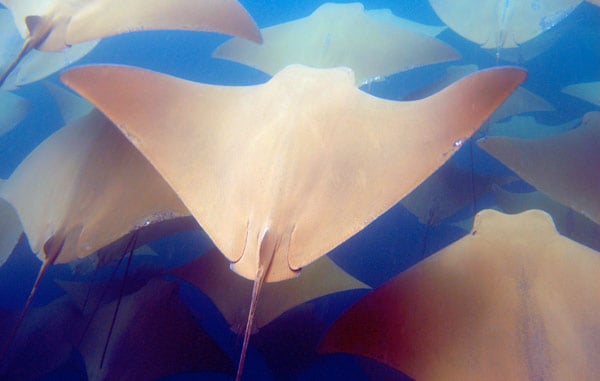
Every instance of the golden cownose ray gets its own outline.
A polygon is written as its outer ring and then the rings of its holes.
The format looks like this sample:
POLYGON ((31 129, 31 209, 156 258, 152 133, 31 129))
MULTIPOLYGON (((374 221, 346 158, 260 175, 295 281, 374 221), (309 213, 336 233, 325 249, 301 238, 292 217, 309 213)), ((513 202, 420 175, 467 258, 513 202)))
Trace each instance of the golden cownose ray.
POLYGON ((421 24, 411 20, 395 16, 390 9, 375 9, 373 10, 366 10, 365 13, 369 17, 379 21, 383 21, 394 24, 400 27, 433 37, 435 37, 448 28, 445 26, 437 26, 421 24))
POLYGON ((597 167, 600 162, 600 112, 590 112, 585 115, 580 126, 565 133, 538 139, 522 139, 502 137, 492 137, 478 141, 479 146, 507 166, 523 179, 556 201, 584 215, 597 223, 600 223, 600 174, 597 167))
POLYGON ((562 92, 581 99, 593 104, 596 106, 600 106, 600 81, 595 82, 591 82, 575 84, 567 86, 561 90, 562 92))
MULTIPOLYGON (((507 117, 523 113, 543 111, 554 111, 554 107, 541 97, 520 86, 488 119, 488 123, 494 123, 507 117)), ((408 96, 406 100, 418 99, 432 94, 457 81, 462 78, 479 70, 478 66, 473 64, 450 66, 446 69, 446 75, 440 80, 435 83, 420 90, 408 96)))
POLYGON ((440 19, 459 35, 485 48, 492 49, 515 48, 551 28, 570 14, 570 12, 584 0, 481 0, 475 6, 471 0, 429 0, 430 4, 440 19))
POLYGON ((581 214, 549 198, 549 197, 538 191, 523 193, 511 193, 499 187, 495 187, 493 191, 496 203, 504 212, 512 214, 519 213, 529 209, 540 209, 550 214, 559 233, 569 238, 598 251, 600 250, 600 226, 581 214))
MULTIPOLYGON (((75 351, 74 340, 81 330, 79 326, 82 316, 81 312, 68 296, 63 296, 49 302, 42 306, 33 307, 26 322, 22 327, 21 334, 14 344, 10 353, 0 364, 0 377, 3 381, 38 380, 42 379, 65 364, 75 351)), ((10 331, 19 318, 19 311, 0 311, 0 346, 4 346, 10 335, 10 331)))
POLYGON ((12 129, 25 118, 31 107, 29 103, 23 98, 12 93, 0 90, 0 137, 12 129))
POLYGON ((42 260, 43 264, 26 303, 19 321, 8 344, 0 354, 0 360, 7 352, 14 339, 42 279, 49 266, 55 263, 67 263, 91 254, 101 248, 111 244, 122 253, 132 246, 140 245, 159 236, 195 225, 184 205, 156 171, 99 111, 94 110, 86 116, 64 127, 49 137, 24 160, 0 189, 0 197, 10 203, 16 211, 32 250, 42 260))
MULTIPOLYGON (((281 282, 268 283, 263 286, 261 293, 261 301, 256 308, 256 313, 254 319, 254 326, 259 329, 268 324, 285 312, 301 304, 313 299, 337 292, 355 289, 369 289, 370 287, 349 275, 335 264, 332 260, 325 256, 304 269, 301 276, 281 282)), ((227 261, 222 254, 215 249, 199 257, 193 261, 170 271, 168 273, 189 282, 206 294, 217 307, 235 332, 242 333, 245 325, 250 303, 248 297, 252 289, 252 282, 236 275, 227 268, 227 261)))
POLYGON ((597 6, 600 6, 600 0, 588 0, 586 1, 597 6))
POLYGON ((418 380, 593 380, 600 372, 600 342, 597 332, 600 321, 600 254, 557 233, 549 215, 538 210, 531 210, 518 215, 507 215, 491 210, 484 210, 477 215, 471 233, 399 275, 355 304, 335 323, 322 342, 321 352, 344 352, 373 358, 399 370, 418 380))
POLYGON ((261 42, 261 36, 252 18, 236 0, 213 1, 209 0, 172 0, 168 1, 152 0, 75 0, 71 1, 53 0, 0 0, 0 3, 11 11, 18 30, 25 41, 18 56, 0 77, 0 85, 24 56, 33 49, 48 51, 60 51, 72 45, 128 32, 146 30, 169 30, 176 29, 224 33, 250 39, 257 42, 261 42))
POLYGON ((84 257, 140 228, 190 215, 187 210, 175 194, 153 168, 100 112, 94 109, 91 113, 64 127, 49 137, 24 160, 0 189, 0 197, 10 202, 17 211, 32 250, 44 261, 56 256, 55 263, 65 263, 84 257))
POLYGON ((230 361, 223 352, 200 326, 189 309, 180 298, 177 282, 171 282, 158 278, 153 278, 144 287, 133 293, 103 305, 92 318, 91 324, 84 334, 79 348, 86 365, 88 380, 154 380, 178 373, 204 371, 230 372, 232 368, 230 361), (119 312, 112 329, 111 323, 117 302, 119 306, 119 312))
POLYGON ((51 94, 58 108, 64 123, 67 124, 71 123, 89 114, 94 108, 88 101, 76 95, 63 87, 50 82, 45 82, 44 84, 49 93, 51 94))
POLYGON ((232 39, 214 50, 213 57, 235 61, 258 69, 272 76, 290 64, 300 64, 316 68, 349 67, 355 72, 356 84, 362 85, 379 78, 420 66, 460 59, 460 54, 447 45, 436 39, 395 23, 370 16, 365 12, 362 4, 358 3, 345 4, 325 3, 307 17, 261 29, 264 43, 260 45, 237 38, 232 39))
POLYGON ((417 217, 420 223, 426 225, 438 225, 445 219, 453 215, 470 204, 474 203, 476 199, 491 191, 493 183, 505 184, 512 182, 515 178, 503 177, 493 177, 476 173, 462 168, 451 159, 424 181, 412 192, 402 199, 401 204, 417 217))
POLYGON ((550 136, 566 132, 576 127, 581 122, 578 120, 572 120, 561 124, 553 125, 547 125, 536 121, 534 117, 526 115, 515 115, 509 119, 489 125, 486 130, 487 136, 508 136, 518 138, 530 139, 550 136))
MULTIPOLYGON (((41 79, 80 59, 92 50, 97 44, 99 40, 95 40, 75 45, 59 52, 46 52, 35 50, 30 51, 25 57, 18 62, 8 75, 4 82, 0 84, 0 88, 4 90, 13 90, 18 87, 41 79)), ((9 67, 15 60, 24 43, 24 41, 16 27, 10 11, 6 9, 0 9, 0 73, 5 73, 9 67)))
POLYGON ((101 109, 161 173, 220 250, 232 264, 233 271, 255 281, 238 372, 240 379, 258 294, 263 283, 294 278, 302 268, 322 256, 359 231, 395 204, 447 160, 489 115, 525 79, 526 73, 520 69, 508 68, 484 71, 468 77, 433 96, 417 102, 395 102, 372 97, 356 88, 352 71, 346 68, 314 69, 301 66, 289 66, 263 85, 240 87, 204 85, 136 68, 109 66, 91 66, 70 70, 62 76, 63 81, 101 109))
MULTIPOLYGON (((18 215, 13 207, 4 199, 0 198, 0 267, 4 264, 9 257, 17 243, 23 231, 18 215)), ((0 189, 1 189, 5 181, 6 180, 0 180, 0 189)))
POLYGON ((573 25, 576 21, 572 20, 568 20, 552 27, 551 29, 545 31, 541 34, 526 42, 518 45, 518 47, 510 48, 502 48, 501 50, 497 48, 489 49, 485 49, 485 52, 496 57, 497 60, 503 59, 502 60, 519 65, 531 60, 535 58, 543 53, 559 42, 562 37, 568 36, 573 25))
POLYGON ((479 72, 424 100, 413 102, 395 102, 369 96, 354 87, 350 69, 315 69, 291 65, 263 85, 241 87, 204 85, 137 68, 102 65, 76 68, 62 75, 63 81, 101 109, 161 173, 223 253, 233 264, 233 270, 249 279, 255 279, 260 261, 264 266, 274 256, 265 280, 276 281, 295 277, 298 271, 353 235, 394 204, 440 166, 525 77, 525 72, 513 67, 479 72))

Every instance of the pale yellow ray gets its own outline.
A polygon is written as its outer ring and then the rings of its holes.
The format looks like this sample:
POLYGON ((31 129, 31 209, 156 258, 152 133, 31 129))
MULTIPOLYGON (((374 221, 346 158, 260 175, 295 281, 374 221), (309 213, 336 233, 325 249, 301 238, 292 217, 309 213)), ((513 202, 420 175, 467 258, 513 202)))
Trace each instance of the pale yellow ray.
MULTIPOLYGON (((285 312, 303 303, 332 293, 356 289, 366 289, 370 287, 349 275, 335 264, 332 260, 325 256, 304 269, 301 276, 285 281, 265 284, 262 289, 261 302, 257 307, 254 324, 257 329, 262 328, 285 312)), ((208 296, 217 307, 234 331, 238 333, 243 332, 250 304, 249 297, 253 286, 251 281, 238 276, 228 269, 228 264, 224 256, 215 249, 201 256, 190 263, 170 271, 170 274, 190 282, 208 296)))
POLYGON ((365 14, 374 19, 380 21, 384 21, 398 26, 399 27, 432 37, 435 37, 448 28, 444 26, 436 26, 423 24, 407 19, 395 16, 390 9, 373 9, 371 10, 366 10, 365 14))
POLYGON ((321 347, 323 352, 345 352, 372 358, 400 370, 417 380, 594 380, 600 372, 600 338, 597 333, 600 325, 600 253, 559 235, 547 213, 531 210, 518 215, 507 215, 487 209, 478 214, 470 234, 409 269, 361 300, 342 315, 325 337, 321 347))
POLYGON ((11 11, 17 28, 23 40, 22 46, 0 73, 0 87, 18 67, 22 61, 28 58, 34 49, 52 52, 60 52, 67 49, 68 53, 45 56, 54 63, 44 62, 43 57, 32 58, 33 62, 28 64, 29 72, 22 67, 19 71, 20 78, 12 81, 11 87, 41 78, 80 58, 95 46, 91 41, 119 34, 147 30, 186 30, 216 32, 234 35, 260 42, 261 36, 253 20, 236 0, 172 0, 168 1, 156 0, 71 0, 67 1, 55 0, 0 0, 0 3, 11 11), (72 48, 68 47, 82 43, 88 44, 72 48))
MULTIPOLYGON (((0 267, 4 264, 11 254, 19 239, 23 231, 20 221, 16 212, 12 206, 6 201, 0 198, 0 267)), ((0 180, 0 191, 5 181, 6 180, 0 180)))
POLYGON ((189 309, 181 299, 176 282, 168 282, 159 278, 153 278, 143 287, 134 293, 124 296, 120 300, 102 305, 95 314, 78 348, 86 364, 87 377, 90 381, 113 380, 155 380, 178 373, 200 371, 231 371, 231 362, 212 339, 200 326, 189 309), (119 309, 113 328, 111 324, 117 303, 119 309))
POLYGON ((47 51, 59 51, 71 45, 83 42, 134 31, 175 29, 215 32, 233 35, 260 41, 260 36, 253 21, 237 0, 222 0, 217 2, 208 0, 172 0, 168 2, 156 0, 73 0, 69 1, 53 0, 1 0, 0 3, 11 11, 20 34, 25 39, 31 38, 35 40, 35 48, 47 51))
POLYGON ((470 204, 474 203, 477 198, 491 191, 493 183, 504 184, 514 181, 514 178, 500 177, 496 178, 471 172, 460 167, 452 161, 448 161, 400 202, 417 218, 421 224, 436 225, 459 211, 470 204))
POLYGON ((524 193, 512 193, 504 190, 499 187, 495 187, 494 194, 496 202, 503 211, 511 214, 520 213, 529 209, 539 209, 549 213, 552 217, 558 231, 563 235, 587 246, 595 250, 600 250, 600 225, 592 221, 583 215, 551 199, 539 191, 524 193))
POLYGON ((460 35, 486 48, 496 49, 507 48, 515 48, 551 28, 569 15, 574 8, 580 4, 583 0, 546 0, 542 1, 520 0, 482 0, 475 2, 468 0, 428 0, 438 16, 453 30, 460 35))
POLYGON ((24 119, 30 110, 31 106, 24 98, 12 93, 0 90, 0 137, 11 130, 24 119))
POLYGON ((291 65, 265 84, 245 87, 210 86, 186 81, 140 69, 108 66, 75 68, 63 75, 63 80, 103 110, 162 174, 240 275, 254 280, 260 266, 269 263, 267 281, 275 281, 294 277, 299 269, 319 258, 364 227, 406 195, 450 157, 473 132, 524 78, 524 72, 512 68, 483 71, 468 77, 433 96, 417 102, 393 102, 372 97, 355 88, 352 72, 346 69, 313 69, 291 65))
POLYGON ((600 81, 595 82, 589 82, 570 85, 562 89, 562 92, 581 99, 593 104, 596 106, 600 106, 600 81))
POLYGON ((50 82, 44 82, 45 86, 52 96, 58 107, 64 123, 67 124, 71 123, 88 114, 95 108, 89 102, 66 89, 50 82))
POLYGON ((577 120, 573 120, 562 124, 552 125, 548 125, 537 122, 533 116, 514 115, 509 119, 489 125, 486 131, 487 135, 492 136, 507 136, 517 138, 533 139, 550 136, 566 132, 576 127, 580 122, 577 120))
POLYGON ((584 116, 582 125, 565 133, 537 139, 523 139, 500 137, 492 137, 478 141, 479 146, 506 165, 526 181, 556 201, 561 203, 586 216, 597 223, 600 223, 600 173, 597 168, 600 163, 600 112, 590 112, 584 116))
MULTIPOLYGON (((519 87, 492 115, 487 122, 494 123, 510 116, 531 112, 546 111, 553 111, 554 107, 544 99, 523 87, 519 87)), ((431 95, 463 77, 478 71, 478 66, 473 64, 464 65, 451 66, 446 69, 446 75, 439 81, 411 95, 409 99, 416 99, 431 95)))
POLYGON ((424 65, 459 59, 460 55, 455 50, 432 37, 419 33, 414 25, 406 26, 401 19, 390 14, 383 17, 373 17, 365 11, 361 3, 343 4, 325 3, 313 12, 310 16, 270 27, 261 29, 263 44, 259 45, 239 38, 235 38, 223 44, 213 53, 214 57, 242 63, 272 75, 290 64, 301 64, 315 68, 350 67, 355 73, 356 84, 361 85, 392 74, 424 65))
POLYGON ((224 255, 231 261, 234 272, 255 281, 236 379, 240 381, 259 293, 264 282, 293 278, 301 268, 313 262, 359 231, 399 201, 449 158, 492 112, 525 79, 525 71, 511 68, 484 71, 470 76, 429 98, 414 102, 395 102, 375 98, 357 89, 352 71, 346 68, 317 69, 294 65, 281 71, 264 85, 233 87, 199 84, 136 68, 104 66, 78 68, 63 74, 63 81, 87 98, 104 112, 165 178, 224 255))
POLYGON ((188 212, 171 189, 147 162, 103 115, 95 111, 56 132, 33 151, 19 166, 0 190, 0 196, 12 204, 17 211, 32 250, 44 261, 52 260, 54 255, 57 263, 64 263, 86 256, 111 243, 128 236, 131 232, 144 227, 151 228, 153 224, 168 223, 175 218, 187 216, 188 212))

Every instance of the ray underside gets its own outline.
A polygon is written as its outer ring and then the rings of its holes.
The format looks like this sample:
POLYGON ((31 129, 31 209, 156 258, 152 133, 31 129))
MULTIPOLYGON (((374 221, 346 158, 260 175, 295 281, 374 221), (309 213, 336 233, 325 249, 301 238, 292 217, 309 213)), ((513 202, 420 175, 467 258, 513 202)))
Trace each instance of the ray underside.
POLYGON ((600 355, 598 336, 588 334, 599 325, 600 307, 600 254, 557 233, 549 216, 538 210, 531 210, 518 215, 507 215, 486 209, 478 214, 470 234, 401 274, 354 305, 335 323, 324 339, 321 350, 325 352, 344 352, 370 357, 402 371, 417 379, 484 379, 488 380, 525 379, 561 380, 570 378, 593 379, 598 374, 600 355))
POLYGON ((366 12, 360 3, 344 4, 324 3, 308 17, 261 29, 264 42, 260 45, 236 37, 214 50, 213 57, 235 61, 258 69, 272 76, 289 64, 300 64, 317 68, 350 67, 355 73, 356 84, 362 85, 395 73, 412 69, 420 66, 459 59, 461 55, 449 46, 428 35, 420 33, 419 28, 403 23, 401 19, 391 15, 375 17, 366 12))

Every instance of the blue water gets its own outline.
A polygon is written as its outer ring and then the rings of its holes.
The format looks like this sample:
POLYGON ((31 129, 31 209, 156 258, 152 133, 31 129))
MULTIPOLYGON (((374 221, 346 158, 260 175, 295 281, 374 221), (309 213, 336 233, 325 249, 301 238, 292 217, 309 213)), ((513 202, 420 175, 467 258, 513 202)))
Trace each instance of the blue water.
MULTIPOLYGON (((321 298, 289 311, 252 337, 244 375, 245 380, 396 380, 409 379, 399 372, 373 361, 348 355, 318 355, 315 350, 320 338, 343 311, 367 293, 363 290, 345 292, 321 298)), ((206 33, 163 31, 130 34, 107 38, 77 64, 108 63, 133 65, 204 83, 231 85, 247 85, 265 82, 269 77, 265 74, 238 64, 209 57, 214 49, 230 37, 206 33)), ((334 250, 330 256, 349 273, 375 288, 414 264, 464 235, 466 231, 450 224, 428 227, 423 225, 402 206, 398 204, 361 232, 334 250)), ((534 114, 540 122, 556 124, 583 117, 584 113, 595 109, 593 105, 561 93, 560 89, 569 84, 600 80, 600 9, 587 3, 581 5, 556 27, 561 29, 561 37, 552 47, 537 57, 520 65, 530 73, 525 86, 554 105, 556 112, 534 114)), ((8 178, 17 165, 40 143, 62 125, 61 117, 46 89, 39 81, 15 91, 33 104, 33 110, 19 126, 0 138, 0 178, 8 178)), ((463 60, 428 66, 388 77, 384 82, 373 83, 369 91, 378 96, 391 99, 400 99, 425 84, 440 78, 447 66, 475 63, 484 68, 497 66, 496 58, 448 29, 438 37, 462 53, 463 60)), ((40 265, 23 236, 11 258, 0 270, 0 309, 16 310, 23 305, 40 265)), ((217 310, 206 297, 190 286, 182 283, 180 291, 182 297, 191 307, 200 323, 236 365, 241 339, 231 332, 217 310)), ((243 4, 261 28, 309 15, 320 5, 322 1, 261 1, 243 0, 243 4)), ((426 0, 381 0, 363 2, 366 9, 389 8, 395 15, 426 24, 443 25, 426 0)), ((202 232, 188 232, 165 238, 151 245, 159 253, 177 253, 209 245, 202 232)), ((64 266, 54 266, 42 283, 33 306, 41 306, 60 296, 64 292, 54 283, 54 279, 71 279, 71 272, 64 266)), ((85 380, 85 364, 76 352, 59 368, 40 380, 85 380)), ((192 375, 175 375, 164 380, 232 380, 232 374, 200 373, 192 375)), ((508 172, 474 146, 478 168, 496 167, 508 172)), ((466 149, 456 155, 457 162, 468 161, 471 156, 466 149)), ((463 217, 472 216, 474 211, 471 204, 458 214, 463 217)), ((485 195, 477 204, 478 210, 493 202, 485 195)), ((175 266, 165 259, 156 259, 152 266, 175 266)), ((145 268, 143 263, 134 263, 134 267, 145 268)), ((48 79, 57 83, 58 79, 55 75, 48 79)), ((60 319, 59 315, 47 319, 60 319)))

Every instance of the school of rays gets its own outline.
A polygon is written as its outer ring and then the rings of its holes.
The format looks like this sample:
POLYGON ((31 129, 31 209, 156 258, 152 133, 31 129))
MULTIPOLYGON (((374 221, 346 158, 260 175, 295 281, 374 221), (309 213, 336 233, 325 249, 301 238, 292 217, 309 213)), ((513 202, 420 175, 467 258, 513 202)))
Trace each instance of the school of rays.
MULTIPOLYGON (((46 118, 27 89, 36 88, 54 101, 63 126, 42 126, 46 134, 0 180, 0 273, 18 294, 25 285, 31 290, 14 306, 0 308, 0 380, 36 380, 80 360, 80 380, 153 380, 185 373, 240 380, 261 379, 261 365, 273 379, 312 379, 306 368, 331 361, 329 378, 347 379, 333 370, 345 361, 366 379, 461 380, 595 380, 600 374, 600 75, 561 86, 551 98, 567 97, 582 114, 573 117, 562 105, 542 98, 533 61, 550 54, 577 18, 600 22, 598 1, 568 0, 505 1, 423 0, 441 25, 427 25, 358 3, 322 3, 303 16, 267 26, 254 21, 262 9, 251 1, 223 0, 0 0, 0 141, 18 135, 30 117, 46 118), (111 49, 103 49, 109 64, 87 59, 120 35, 152 34, 157 41, 177 38, 225 35, 195 67, 210 72, 211 62, 242 73, 238 81, 192 81, 178 73, 160 72, 144 67, 112 64, 111 49), (41 264, 35 278, 22 278, 13 265, 34 255, 41 264), (372 238, 378 234, 391 237, 394 248, 386 249, 372 238), (50 287, 56 295, 40 304, 40 294, 50 287), (380 96, 385 85, 399 96, 380 96), (550 124, 550 115, 571 116, 550 124), (470 59, 483 51, 481 62, 470 59), (245 72, 263 80, 243 78, 245 72)), ((590 60, 599 60, 600 46, 594 47, 590 60)))

